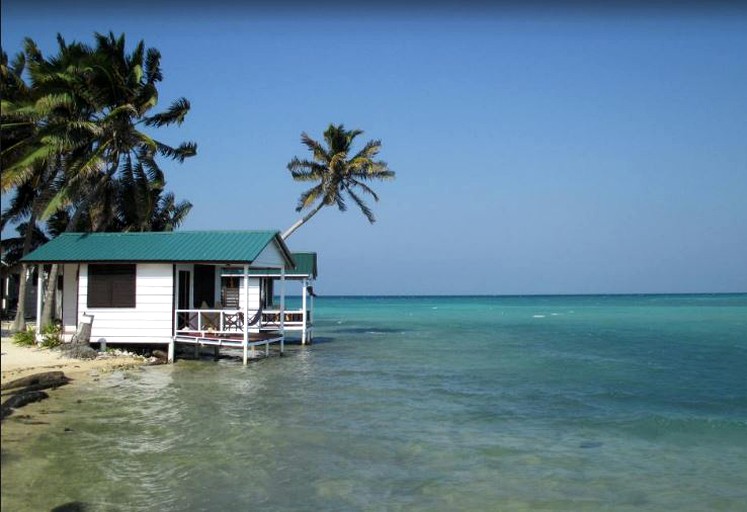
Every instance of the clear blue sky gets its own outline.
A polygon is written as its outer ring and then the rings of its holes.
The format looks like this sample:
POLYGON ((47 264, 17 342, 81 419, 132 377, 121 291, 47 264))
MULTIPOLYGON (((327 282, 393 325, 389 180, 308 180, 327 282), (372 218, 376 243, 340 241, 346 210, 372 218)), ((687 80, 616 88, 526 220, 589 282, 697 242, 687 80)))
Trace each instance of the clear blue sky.
POLYGON ((491 9, 478 2, 460 8, 443 1, 428 12, 417 5, 351 11, 336 2, 318 3, 318 12, 299 4, 282 4, 277 8, 237 2, 138 2, 116 9, 89 2, 65 9, 50 1, 2 0, 2 47, 11 55, 20 50, 23 36, 31 36, 47 54, 55 52, 55 34, 92 43, 93 31, 125 33, 131 46, 139 39, 161 51, 165 78, 160 90, 163 107, 181 95, 191 100, 192 110, 183 127, 160 134, 167 142, 197 141, 199 155, 182 165, 166 165, 169 190, 195 204, 184 229, 284 229, 297 218, 294 206, 303 186, 292 181, 285 166, 293 156, 306 156, 298 138, 303 130, 318 139, 330 121, 366 131, 363 137, 383 140, 382 156, 397 173, 396 181, 375 185, 382 201, 372 205, 379 222, 371 226, 358 211, 324 210, 288 240, 293 250, 318 250, 320 257, 319 291, 324 294, 516 294, 747 291, 747 9, 718 4, 707 10, 664 2, 656 9, 637 7, 600 10, 580 1, 561 9, 540 2, 524 9, 507 2, 491 9))

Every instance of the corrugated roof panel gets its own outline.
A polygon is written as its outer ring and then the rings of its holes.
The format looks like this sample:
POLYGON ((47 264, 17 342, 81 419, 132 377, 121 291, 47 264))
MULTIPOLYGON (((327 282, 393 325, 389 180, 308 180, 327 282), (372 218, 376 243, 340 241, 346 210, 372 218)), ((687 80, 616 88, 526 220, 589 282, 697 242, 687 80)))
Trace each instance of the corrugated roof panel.
POLYGON ((276 231, 178 231, 173 232, 103 233, 67 233, 59 236, 23 258, 24 262, 84 262, 88 261, 191 262, 225 262, 248 263, 254 261, 264 248, 276 238, 285 252, 287 249, 276 231))

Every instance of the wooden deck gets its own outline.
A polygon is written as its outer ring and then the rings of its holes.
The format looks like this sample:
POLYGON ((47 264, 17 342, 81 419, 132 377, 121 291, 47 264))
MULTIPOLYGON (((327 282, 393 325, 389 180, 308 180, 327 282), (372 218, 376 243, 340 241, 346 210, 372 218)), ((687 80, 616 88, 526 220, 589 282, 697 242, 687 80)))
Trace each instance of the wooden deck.
POLYGON ((258 346, 264 346, 265 356, 269 356, 269 345, 275 343, 279 343, 280 347, 280 354, 284 354, 284 337, 282 333, 278 331, 254 333, 249 333, 246 345, 244 342, 243 333, 215 333, 199 331, 187 331, 181 330, 174 338, 174 344, 194 345, 196 354, 202 346, 211 346, 215 348, 216 352, 216 357, 220 348, 226 348, 243 349, 243 360, 246 365, 250 349, 253 354, 258 346))

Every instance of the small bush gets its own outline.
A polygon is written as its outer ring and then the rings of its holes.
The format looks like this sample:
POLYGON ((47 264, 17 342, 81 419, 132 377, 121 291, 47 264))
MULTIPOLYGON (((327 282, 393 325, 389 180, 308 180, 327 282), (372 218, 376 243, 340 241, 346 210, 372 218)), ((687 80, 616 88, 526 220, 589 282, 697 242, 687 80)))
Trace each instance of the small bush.
POLYGON ((42 332, 42 341, 41 346, 47 348, 55 348, 62 344, 62 339, 61 334, 62 330, 60 325, 53 324, 45 327, 42 332))
POLYGON ((35 333, 35 328, 30 327, 23 331, 19 331, 13 335, 12 341, 15 345, 22 346, 33 346, 36 344, 35 333))

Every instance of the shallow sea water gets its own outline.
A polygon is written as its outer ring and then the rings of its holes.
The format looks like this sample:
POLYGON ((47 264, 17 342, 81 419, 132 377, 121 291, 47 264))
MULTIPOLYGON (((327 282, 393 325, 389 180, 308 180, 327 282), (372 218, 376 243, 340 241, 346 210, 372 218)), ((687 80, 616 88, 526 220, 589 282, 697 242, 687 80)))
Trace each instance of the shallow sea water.
POLYGON ((238 359, 179 360, 175 365, 107 375, 96 385, 77 390, 59 389, 50 405, 52 424, 29 442, 3 446, 2 510, 49 510, 66 503, 87 510, 337 510, 341 511, 566 510, 747 510, 747 294, 664 296, 322 298, 317 302, 317 340, 311 347, 288 346, 286 358, 272 357, 243 367, 238 359))

